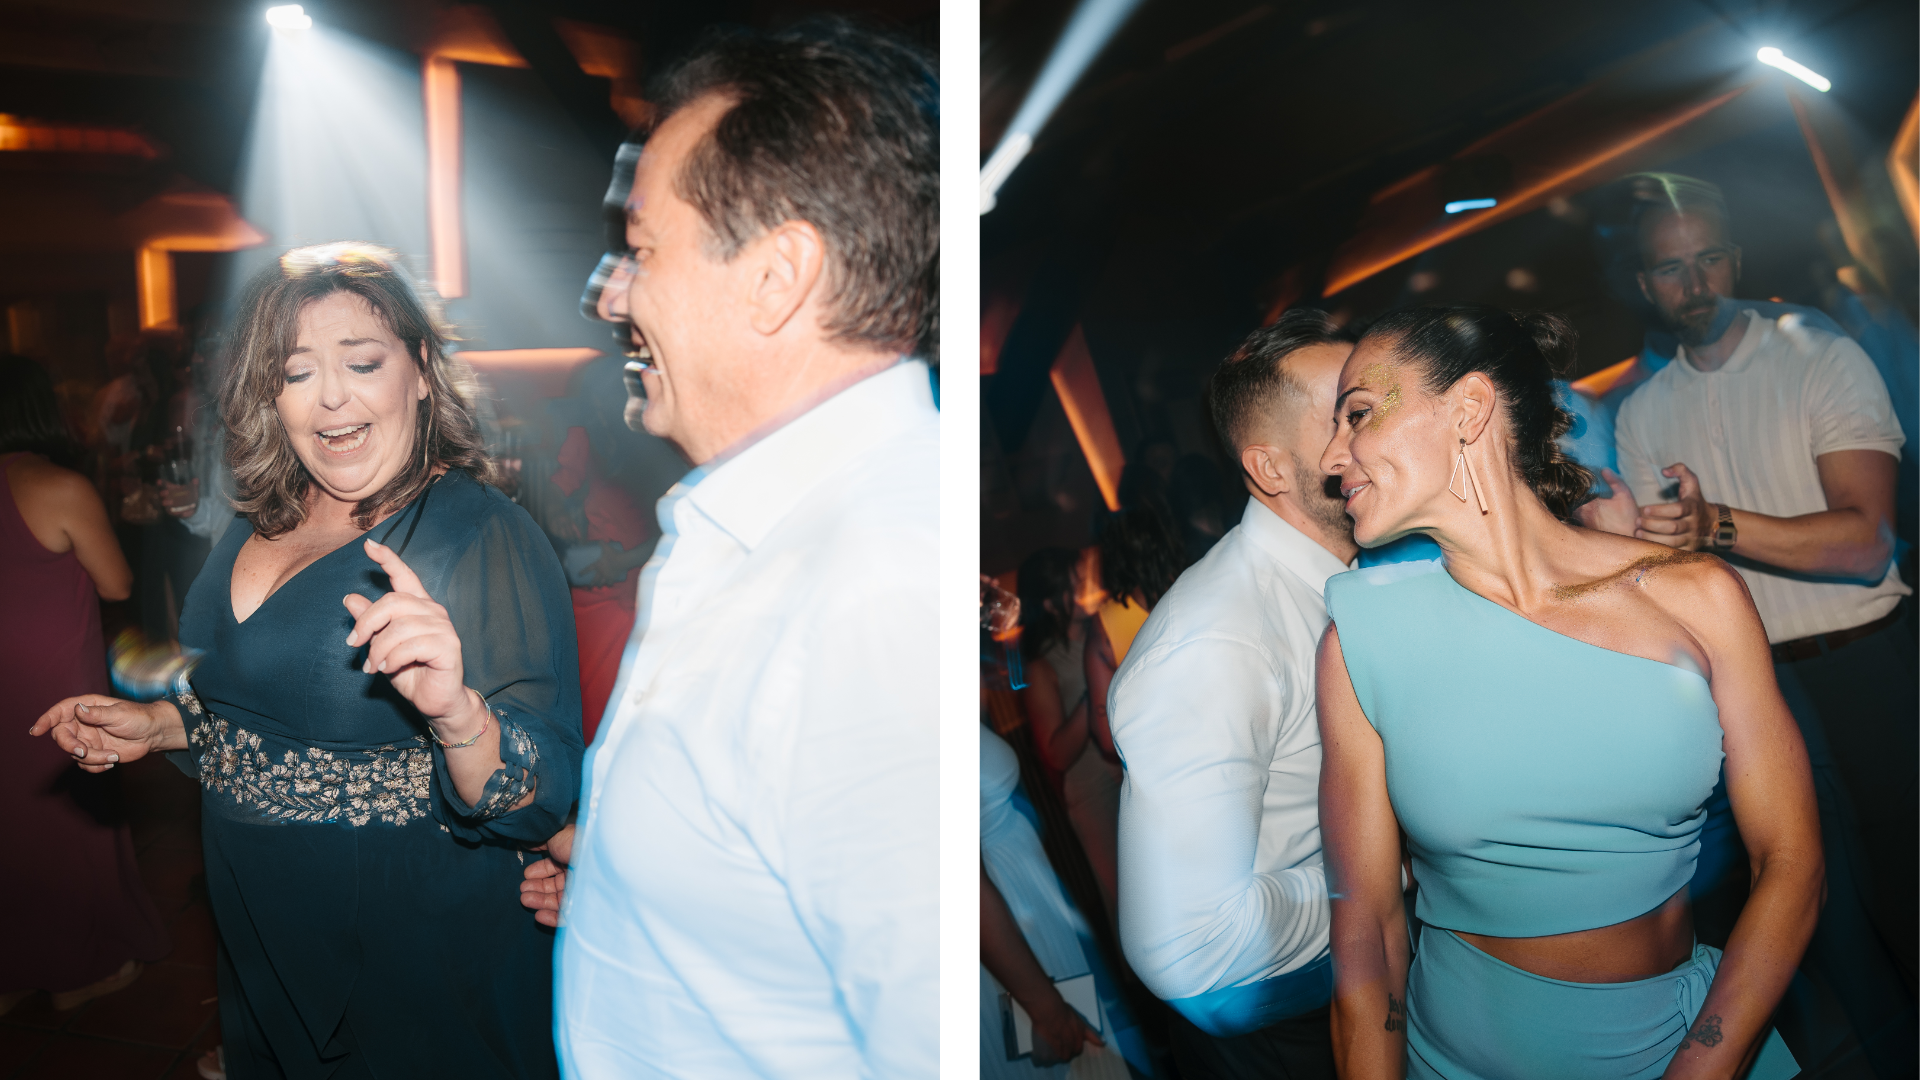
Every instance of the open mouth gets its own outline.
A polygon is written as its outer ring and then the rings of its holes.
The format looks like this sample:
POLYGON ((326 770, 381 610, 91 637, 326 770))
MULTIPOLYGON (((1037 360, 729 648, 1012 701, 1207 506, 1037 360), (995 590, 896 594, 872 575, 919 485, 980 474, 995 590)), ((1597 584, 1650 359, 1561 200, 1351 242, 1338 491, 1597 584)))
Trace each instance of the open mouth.
POLYGON ((628 373, 636 375, 653 367, 651 350, 638 329, 628 324, 622 324, 614 330, 614 337, 627 361, 623 368, 628 373))
POLYGON ((1364 482, 1350 487, 1342 486, 1341 492, 1349 508, 1358 496, 1370 487, 1370 482, 1364 482))
POLYGON ((320 431, 315 434, 329 452, 339 454, 348 454, 359 449, 366 441, 370 426, 369 422, 320 431))

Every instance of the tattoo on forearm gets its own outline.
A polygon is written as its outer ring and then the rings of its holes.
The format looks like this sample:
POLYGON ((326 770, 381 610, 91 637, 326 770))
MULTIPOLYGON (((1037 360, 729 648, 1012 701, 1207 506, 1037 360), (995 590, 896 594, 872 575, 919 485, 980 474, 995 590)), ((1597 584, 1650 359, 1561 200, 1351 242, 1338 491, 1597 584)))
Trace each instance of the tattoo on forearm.
POLYGON ((1699 1019, 1683 1039, 1676 1051, 1684 1050, 1696 1043, 1704 1047, 1713 1047, 1722 1042, 1724 1037, 1720 1028, 1721 1018, 1716 1014, 1699 1019))
POLYGON ((1406 1022, 1404 1010, 1404 1001, 1395 998, 1389 991, 1387 998, 1387 1017, 1384 1027, 1387 1032, 1406 1031, 1406 1022))

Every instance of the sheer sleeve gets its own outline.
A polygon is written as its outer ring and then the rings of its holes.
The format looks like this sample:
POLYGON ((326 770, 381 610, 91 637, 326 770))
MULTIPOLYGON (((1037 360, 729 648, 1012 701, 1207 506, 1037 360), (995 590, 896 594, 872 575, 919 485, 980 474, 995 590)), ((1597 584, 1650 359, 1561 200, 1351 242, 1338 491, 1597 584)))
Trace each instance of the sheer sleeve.
POLYGON ((550 543, 524 510, 491 491, 487 514, 472 526, 471 542, 447 570, 443 600, 460 640, 467 685, 483 695, 500 733, 499 751, 504 767, 493 774, 477 802, 469 806, 457 794, 440 747, 433 748, 440 795, 437 813, 450 832, 463 839, 541 844, 562 827, 577 794, 583 749, 576 638, 569 592, 550 543), (531 791, 534 800, 520 809, 512 809, 531 791))

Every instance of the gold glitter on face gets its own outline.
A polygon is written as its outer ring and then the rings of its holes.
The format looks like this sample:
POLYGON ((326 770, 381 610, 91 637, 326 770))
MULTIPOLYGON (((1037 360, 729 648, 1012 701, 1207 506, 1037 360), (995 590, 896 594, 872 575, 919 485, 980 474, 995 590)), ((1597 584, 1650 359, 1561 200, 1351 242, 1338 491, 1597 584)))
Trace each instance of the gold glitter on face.
POLYGON ((1376 423, 1386 421, 1402 404, 1402 390, 1397 374, 1397 367, 1380 361, 1368 366, 1360 375, 1360 384, 1371 389, 1385 385, 1385 390, 1375 390, 1380 396, 1367 419, 1376 423))
POLYGON ((1674 549, 1669 551, 1650 554, 1637 559, 1609 575, 1588 582, 1554 587, 1553 596, 1556 601, 1574 601, 1594 593, 1605 587, 1616 584, 1640 585, 1656 570, 1669 566, 1697 562, 1715 557, 1705 553, 1674 549))

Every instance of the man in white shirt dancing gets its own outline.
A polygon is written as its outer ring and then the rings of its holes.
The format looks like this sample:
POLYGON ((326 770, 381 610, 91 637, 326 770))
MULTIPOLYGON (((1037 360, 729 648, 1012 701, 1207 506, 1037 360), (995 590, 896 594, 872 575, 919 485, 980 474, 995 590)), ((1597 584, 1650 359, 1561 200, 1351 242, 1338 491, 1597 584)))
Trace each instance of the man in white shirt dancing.
POLYGON ((558 926, 554 1036, 567 1077, 931 1077, 937 1074, 937 420, 926 363, 910 357, 930 344, 937 308, 937 84, 928 59, 894 39, 833 23, 777 34, 722 37, 669 74, 656 104, 661 119, 637 157, 626 205, 625 244, 597 271, 589 298, 599 316, 628 325, 645 430, 671 441, 696 468, 660 501, 661 542, 644 571, 634 641, 586 763, 577 830, 557 835, 524 884, 522 900, 558 926))
POLYGON ((1321 754, 1315 703, 1314 654, 1328 619, 1322 594, 1327 578, 1346 570, 1358 551, 1339 496, 1330 495, 1317 463, 1329 436, 1337 380, 1353 341, 1318 311, 1295 310, 1248 338, 1213 377, 1207 397, 1220 437, 1238 456, 1250 496, 1242 521, 1181 577, 1155 608, 1115 677, 1109 700, 1113 737, 1126 766, 1119 825, 1120 934, 1128 961, 1146 985, 1176 1010, 1172 1046, 1184 1078, 1333 1077, 1327 1009, 1332 984, 1328 904, 1317 804, 1321 754))

